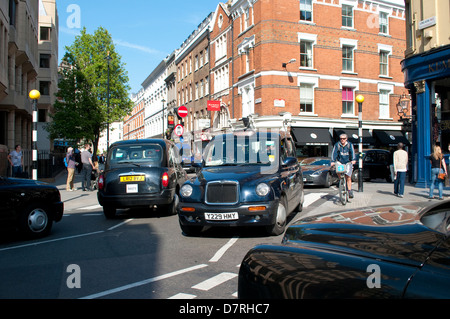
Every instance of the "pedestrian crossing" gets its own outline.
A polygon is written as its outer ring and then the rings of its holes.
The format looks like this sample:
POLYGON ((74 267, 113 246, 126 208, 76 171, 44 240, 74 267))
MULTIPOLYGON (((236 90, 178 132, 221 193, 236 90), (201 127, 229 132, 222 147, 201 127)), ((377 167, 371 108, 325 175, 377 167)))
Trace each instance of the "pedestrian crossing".
POLYGON ((238 268, 239 270, 240 265, 237 265, 237 272, 222 272, 214 275, 200 282, 195 284, 190 287, 189 292, 180 292, 167 298, 168 299, 191 299, 202 298, 203 292, 208 292, 214 289, 221 289, 223 294, 225 292, 224 298, 232 299, 237 297, 238 294, 236 290, 237 286, 238 268), (233 288, 231 291, 229 286, 224 287, 226 283, 230 284, 230 281, 233 288))

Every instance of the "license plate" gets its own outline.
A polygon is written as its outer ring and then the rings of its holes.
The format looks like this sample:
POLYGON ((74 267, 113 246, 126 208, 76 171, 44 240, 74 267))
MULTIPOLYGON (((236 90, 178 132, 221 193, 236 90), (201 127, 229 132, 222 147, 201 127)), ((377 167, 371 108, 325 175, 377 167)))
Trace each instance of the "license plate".
POLYGON ((143 175, 141 176, 120 176, 120 182, 138 182, 145 181, 145 176, 143 175))
POLYGON ((228 213, 205 213, 205 220, 238 220, 238 213, 236 212, 232 212, 228 213))
POLYGON ((126 193, 137 193, 138 191, 138 184, 127 184, 126 187, 126 193))

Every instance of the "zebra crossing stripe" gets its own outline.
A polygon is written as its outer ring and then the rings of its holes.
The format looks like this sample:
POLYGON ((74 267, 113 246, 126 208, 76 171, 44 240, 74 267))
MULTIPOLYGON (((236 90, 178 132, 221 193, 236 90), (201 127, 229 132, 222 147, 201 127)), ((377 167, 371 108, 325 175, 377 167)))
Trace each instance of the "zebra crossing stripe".
POLYGON ((203 291, 207 291, 223 283, 236 277, 237 277, 237 273, 223 272, 200 283, 196 285, 191 287, 191 288, 201 290, 203 291))

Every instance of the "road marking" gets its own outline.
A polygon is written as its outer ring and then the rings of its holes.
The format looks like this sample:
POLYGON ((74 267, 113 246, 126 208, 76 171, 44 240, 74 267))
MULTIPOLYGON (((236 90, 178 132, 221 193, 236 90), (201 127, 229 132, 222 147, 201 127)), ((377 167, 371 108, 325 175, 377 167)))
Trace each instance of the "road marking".
POLYGON ((119 292, 133 288, 151 283, 183 274, 199 269, 209 266, 205 264, 201 264, 195 266, 183 269, 162 275, 137 282, 105 291, 99 293, 93 294, 80 298, 78 299, 93 299, 101 297, 119 292))
POLYGON ((109 231, 119 227, 133 220, 134 219, 129 219, 127 220, 126 220, 123 222, 111 227, 107 229, 109 231))
POLYGON ((310 193, 306 195, 305 196, 303 206, 304 208, 307 207, 319 199, 328 194, 326 193, 310 193))
POLYGON ((0 251, 4 251, 9 250, 21 248, 32 246, 36 246, 41 244, 45 244, 64 240, 76 238, 93 235, 102 233, 105 231, 101 230, 103 231, 99 231, 88 233, 71 236, 60 238, 49 240, 39 242, 35 242, 27 244, 16 246, 4 248, 1 248, 0 251))
POLYGON ((78 210, 91 210, 98 209, 102 208, 102 206, 98 204, 90 206, 89 206, 78 208, 78 210))
POLYGON ((205 291, 207 291, 223 283, 236 277, 237 277, 237 273, 222 272, 224 273, 219 274, 204 281, 196 285, 191 287, 191 288, 200 290, 205 291))
POLYGON ((183 293, 179 293, 173 296, 168 298, 169 299, 193 299, 197 297, 196 295, 189 294, 183 293))
POLYGON ((220 259, 225 253, 239 238, 240 237, 233 237, 221 248, 217 251, 215 255, 208 261, 211 262, 216 262, 220 260, 220 259))

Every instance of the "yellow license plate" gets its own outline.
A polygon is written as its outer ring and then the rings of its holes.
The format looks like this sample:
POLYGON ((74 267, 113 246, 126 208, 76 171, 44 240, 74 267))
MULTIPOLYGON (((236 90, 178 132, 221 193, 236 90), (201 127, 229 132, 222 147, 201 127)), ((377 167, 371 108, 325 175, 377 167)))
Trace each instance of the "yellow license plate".
POLYGON ((145 176, 121 176, 120 178, 120 182, 138 182, 145 181, 145 176))

